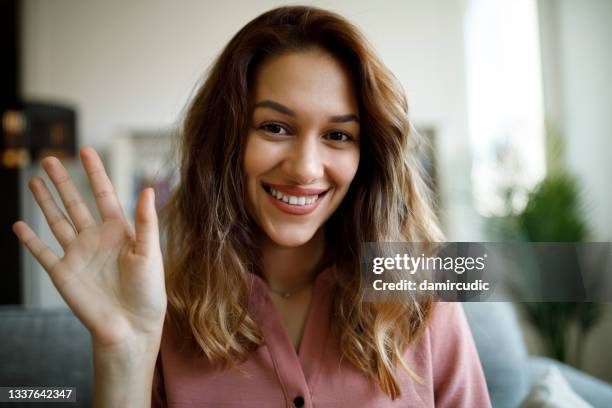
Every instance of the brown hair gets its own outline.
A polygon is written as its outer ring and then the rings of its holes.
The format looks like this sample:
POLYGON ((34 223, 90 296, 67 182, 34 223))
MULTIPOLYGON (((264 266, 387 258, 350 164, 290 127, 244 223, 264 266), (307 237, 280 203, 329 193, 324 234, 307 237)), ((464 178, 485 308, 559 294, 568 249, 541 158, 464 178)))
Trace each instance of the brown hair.
POLYGON ((361 135, 361 155, 358 171, 343 202, 326 224, 326 243, 338 277, 333 305, 334 329, 345 357, 394 399, 401 394, 396 373, 397 365, 412 373, 402 360, 402 355, 408 345, 423 331, 432 309, 430 301, 363 303, 360 288, 360 243, 367 241, 409 241, 434 242, 442 239, 418 166, 408 114, 407 100, 399 83, 381 62, 356 27, 338 15, 318 8, 295 6, 273 9, 252 20, 233 37, 209 70, 207 77, 190 103, 181 132, 180 181, 162 215, 167 238, 166 265, 169 319, 178 335, 200 350, 213 365, 235 367, 263 342, 262 334, 247 309, 249 294, 248 273, 259 273, 258 248, 253 238, 254 224, 246 212, 243 164, 245 140, 251 117, 249 95, 257 68, 265 59, 287 52, 297 52, 312 47, 321 47, 343 62, 353 76, 359 100, 361 135))

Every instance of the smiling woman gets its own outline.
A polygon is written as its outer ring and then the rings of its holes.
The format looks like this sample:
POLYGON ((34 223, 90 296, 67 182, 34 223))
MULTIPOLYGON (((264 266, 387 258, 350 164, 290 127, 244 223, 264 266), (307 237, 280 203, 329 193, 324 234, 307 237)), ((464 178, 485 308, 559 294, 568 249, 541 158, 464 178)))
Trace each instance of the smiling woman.
POLYGON ((296 6, 276 8, 252 20, 233 37, 213 65, 188 108, 181 133, 180 181, 162 215, 167 247, 162 257, 152 194, 146 190, 137 203, 135 231, 128 225, 97 154, 90 148, 80 153, 104 221, 97 226, 59 161, 50 159, 43 163, 69 212, 67 217, 59 210, 41 179, 30 185, 66 255, 61 260, 43 245, 23 222, 15 224, 15 232, 46 268, 63 297, 93 335, 95 368, 95 403, 104 406, 266 406, 363 406, 372 407, 405 406, 490 407, 483 371, 461 306, 428 301, 396 302, 364 302, 360 282, 361 243, 389 241, 435 242, 443 240, 418 168, 406 99, 400 86, 355 27, 339 15, 317 8, 296 6))
POLYGON ((401 87, 354 26, 336 14, 312 7, 283 7, 269 11, 250 22, 234 36, 214 64, 188 110, 183 131, 182 180, 164 215, 169 236, 166 263, 169 310, 156 371, 153 400, 159 405, 193 401, 214 406, 232 402, 238 406, 387 406, 394 405, 489 406, 488 394, 473 342, 459 305, 434 305, 430 302, 384 303, 363 302, 360 287, 360 243, 367 241, 442 241, 426 190, 417 167, 407 103, 401 87), (180 345, 191 352, 178 353, 180 345))

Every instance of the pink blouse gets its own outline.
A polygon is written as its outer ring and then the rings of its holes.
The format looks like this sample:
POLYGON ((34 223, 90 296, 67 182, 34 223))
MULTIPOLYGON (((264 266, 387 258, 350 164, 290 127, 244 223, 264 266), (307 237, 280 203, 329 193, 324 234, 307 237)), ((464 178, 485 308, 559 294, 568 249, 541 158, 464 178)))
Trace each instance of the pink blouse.
POLYGON ((242 377, 233 370, 213 370, 204 359, 178 352, 172 334, 165 326, 153 382, 152 407, 382 407, 490 407, 491 405, 480 361, 462 308, 459 303, 437 303, 431 321, 424 334, 406 351, 404 358, 407 364, 423 381, 419 385, 400 369, 397 376, 401 386, 401 397, 393 401, 346 359, 340 359, 340 349, 330 330, 331 287, 333 282, 333 269, 327 269, 317 276, 300 346, 297 353, 268 294, 267 282, 253 274, 253 294, 250 307, 261 328, 265 341, 240 367, 249 373, 250 377, 242 377))

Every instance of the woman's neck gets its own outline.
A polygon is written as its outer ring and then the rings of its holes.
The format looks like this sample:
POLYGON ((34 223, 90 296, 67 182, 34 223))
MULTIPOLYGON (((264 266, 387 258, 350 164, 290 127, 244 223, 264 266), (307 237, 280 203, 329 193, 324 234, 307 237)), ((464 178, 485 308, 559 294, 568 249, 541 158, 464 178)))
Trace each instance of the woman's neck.
POLYGON ((317 267, 322 259, 324 252, 324 229, 320 228, 315 234, 312 239, 302 246, 296 247, 283 247, 276 244, 266 236, 261 240, 262 244, 261 247, 263 274, 272 289, 284 291, 290 291, 301 287, 307 285, 312 282, 317 272, 317 267))

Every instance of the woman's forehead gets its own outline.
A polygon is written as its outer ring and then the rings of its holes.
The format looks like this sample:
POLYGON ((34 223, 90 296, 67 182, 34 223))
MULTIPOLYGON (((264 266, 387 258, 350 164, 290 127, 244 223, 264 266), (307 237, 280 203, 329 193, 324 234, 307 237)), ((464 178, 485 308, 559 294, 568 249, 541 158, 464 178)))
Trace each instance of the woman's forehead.
POLYGON ((257 72, 253 86, 253 99, 254 104, 267 100, 274 101, 298 112, 304 109, 308 110, 316 107, 320 110, 333 115, 357 114, 358 104, 353 82, 348 71, 338 59, 322 49, 309 49, 309 50, 282 54, 264 61, 257 72))

